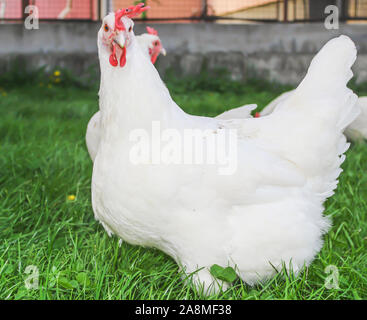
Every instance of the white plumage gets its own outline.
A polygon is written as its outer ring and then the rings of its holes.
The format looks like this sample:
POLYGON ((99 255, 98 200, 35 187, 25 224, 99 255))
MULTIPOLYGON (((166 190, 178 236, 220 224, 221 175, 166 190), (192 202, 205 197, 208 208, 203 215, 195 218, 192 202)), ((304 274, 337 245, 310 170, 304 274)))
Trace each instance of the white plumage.
MULTIPOLYGON (((109 47, 102 42, 104 30, 100 29, 98 42, 101 73, 101 81, 99 94, 101 115, 101 140, 94 163, 92 181, 92 202, 95 215, 107 231, 132 244, 158 248, 173 258, 188 274, 202 268, 193 275, 207 289, 214 281, 208 269, 214 264, 233 267, 244 281, 252 285, 275 274, 274 267, 280 269, 283 263, 297 272, 310 263, 322 246, 322 236, 330 227, 329 218, 323 216, 323 202, 333 194, 348 145, 343 132, 359 113, 355 94, 345 86, 352 76, 351 67, 356 57, 356 47, 346 35, 329 41, 314 58, 304 79, 292 95, 267 117, 231 120, 191 116, 182 111, 171 98, 157 71, 141 51, 132 32, 123 34, 127 42, 126 64, 123 68, 113 67, 108 63, 109 47), (157 164, 148 163, 138 165, 131 163, 129 153, 134 143, 129 140, 130 133, 137 128, 151 133, 152 121, 159 121, 162 130, 172 127, 182 133, 185 128, 210 129, 215 136, 218 130, 237 129, 239 134, 238 147, 238 167, 234 175, 218 175, 217 165, 157 164)), ((132 22, 124 16, 122 20, 127 31, 132 22)))
MULTIPOLYGON (((89 121, 87 126, 86 137, 86 143, 89 154, 93 162, 96 155, 98 149, 100 138, 100 112, 98 111, 93 115, 89 121)), ((159 37, 157 35, 146 33, 135 37, 139 45, 146 58, 151 59, 150 52, 154 47, 153 43, 157 41, 161 42, 159 37)), ((159 51, 164 55, 167 55, 165 50, 162 46, 159 51)))
POLYGON ((236 108, 226 111, 217 116, 216 118, 221 119, 227 120, 234 119, 243 119, 252 117, 251 114, 251 112, 257 108, 257 105, 255 104, 248 104, 250 105, 246 105, 236 108))
POLYGON ((349 125, 345 131, 345 134, 349 140, 353 141, 366 140, 367 138, 367 97, 359 97, 357 103, 361 111, 360 115, 349 125))
MULTIPOLYGON (((367 97, 361 97, 357 99, 357 103, 361 111, 358 117, 346 128, 345 133, 346 137, 351 141, 357 141, 367 139, 367 97)), ((278 105, 283 101, 287 99, 294 91, 293 89, 292 91, 286 92, 282 94, 271 102, 264 108, 260 114, 263 116, 267 115, 273 112, 278 105)), ((233 112, 231 115, 241 116, 239 111, 233 111, 237 110, 232 108, 233 112)), ((242 115, 246 116, 248 112, 244 109, 242 115)))
MULTIPOLYGON (((344 132, 349 141, 354 141, 367 140, 367 97, 358 97, 357 103, 361 111, 358 117, 348 126, 344 132)), ((252 117, 248 107, 252 107, 254 105, 244 105, 244 106, 232 109, 223 113, 218 116, 218 118, 233 119, 240 119, 252 117)), ((265 116, 271 114, 277 107, 281 103, 287 99, 295 90, 291 90, 282 94, 272 101, 261 111, 260 115, 265 116)))

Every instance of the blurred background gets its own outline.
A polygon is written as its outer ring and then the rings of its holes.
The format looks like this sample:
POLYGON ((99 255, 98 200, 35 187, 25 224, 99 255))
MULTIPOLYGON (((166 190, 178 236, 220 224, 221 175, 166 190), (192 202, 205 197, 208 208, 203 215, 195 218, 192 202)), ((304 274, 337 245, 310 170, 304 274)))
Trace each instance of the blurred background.
MULTIPOLYGON (((357 81, 367 81, 367 0, 175 0, 144 0, 152 8, 136 20, 135 34, 145 33, 147 24, 157 29, 168 55, 158 59, 157 67, 162 76, 170 70, 177 75, 197 75, 204 69, 226 69, 233 80, 240 80, 254 76, 283 83, 295 84, 302 78, 312 57, 328 39, 343 33, 348 35, 356 41, 359 49, 359 58, 357 62, 357 81), (325 9, 329 4, 339 8, 339 24, 337 29, 326 29, 324 23, 326 16, 325 9)), ((141 2, 130 0, 0 0, 0 73, 9 71, 13 64, 24 66, 25 70, 45 66, 48 70, 56 67, 70 69, 79 77, 92 68, 98 73, 96 36, 102 18, 109 12, 141 2), (23 23, 28 15, 25 9, 28 5, 37 5, 40 22, 39 29, 26 30, 23 23)))
POLYGON ((144 2, 152 8, 142 18, 148 21, 156 21, 175 22, 179 20, 190 22, 199 21, 206 21, 226 23, 247 23, 251 21, 260 22, 295 22, 320 21, 325 18, 324 9, 329 4, 337 5, 340 9, 340 17, 341 21, 367 20, 367 0, 361 0, 277 0, 171 0, 149 0, 141 1, 119 0, 20 0, 0 0, 0 20, 5 21, 21 20, 25 18, 24 8, 28 5, 36 5, 39 9, 39 19, 44 20, 53 20, 57 19, 70 20, 86 20, 95 21, 99 20, 108 12, 127 7, 135 3, 144 2))

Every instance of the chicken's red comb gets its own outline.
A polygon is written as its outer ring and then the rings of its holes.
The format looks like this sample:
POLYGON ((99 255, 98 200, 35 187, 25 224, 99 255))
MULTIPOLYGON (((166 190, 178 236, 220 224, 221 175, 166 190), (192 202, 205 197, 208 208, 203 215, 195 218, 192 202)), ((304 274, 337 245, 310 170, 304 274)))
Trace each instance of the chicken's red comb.
POLYGON ((147 26, 146 29, 148 33, 149 34, 158 36, 158 31, 151 27, 147 26))
POLYGON ((119 30, 123 30, 125 29, 123 23, 122 24, 121 19, 124 15, 125 16, 129 18, 133 18, 144 12, 150 8, 149 6, 145 6, 145 4, 144 3, 140 3, 134 6, 131 6, 125 9, 121 9, 115 12, 115 28, 119 30))

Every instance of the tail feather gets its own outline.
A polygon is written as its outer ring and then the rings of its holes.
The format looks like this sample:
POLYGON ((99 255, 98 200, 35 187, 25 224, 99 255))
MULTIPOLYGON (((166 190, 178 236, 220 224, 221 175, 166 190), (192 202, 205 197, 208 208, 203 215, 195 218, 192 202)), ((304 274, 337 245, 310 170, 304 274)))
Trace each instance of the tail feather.
POLYGON ((357 141, 365 139, 367 139, 367 97, 360 97, 357 102, 361 110, 361 112, 359 116, 349 125, 345 132, 345 133, 349 140, 353 141, 357 141))
POLYGON ((305 93, 314 95, 315 97, 322 96, 331 92, 336 92, 340 88, 347 90, 345 84, 353 77, 353 73, 350 67, 355 63, 357 52, 354 42, 348 37, 343 35, 328 41, 314 58, 309 67, 307 75, 300 84, 297 89, 298 92, 302 90, 305 93), (318 90, 314 90, 316 86, 320 89, 318 90))
POLYGON ((299 167, 309 179, 312 190, 320 195, 331 196, 337 184, 337 179, 342 170, 340 166, 346 157, 342 154, 350 147, 343 133, 344 129, 357 117, 360 111, 356 103, 357 97, 346 85, 353 75, 351 68, 356 58, 356 49, 353 41, 344 35, 329 41, 314 58, 309 68, 306 76, 294 92, 278 105, 277 111, 266 117, 260 118, 253 125, 259 126, 257 137, 268 142, 268 146, 271 150, 288 159, 299 167))

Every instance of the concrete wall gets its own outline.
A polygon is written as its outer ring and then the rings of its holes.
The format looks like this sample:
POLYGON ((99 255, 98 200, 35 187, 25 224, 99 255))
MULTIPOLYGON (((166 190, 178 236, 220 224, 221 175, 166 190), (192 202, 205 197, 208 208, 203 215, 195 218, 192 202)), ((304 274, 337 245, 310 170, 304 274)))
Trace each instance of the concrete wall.
MULTIPOLYGON (((251 24, 231 25, 203 23, 192 24, 148 24, 158 30, 164 46, 169 54, 165 57, 161 56, 156 65, 163 76, 167 70, 171 68, 179 75, 184 74, 198 74, 205 64, 208 69, 227 68, 230 72, 233 79, 242 79, 253 75, 283 83, 296 84, 305 73, 311 59, 327 40, 340 34, 345 34, 349 36, 356 42, 359 54, 355 68, 357 82, 367 81, 367 25, 361 24, 340 25, 340 30, 326 30, 322 24, 251 24)), ((17 57, 23 59, 29 69, 45 65, 50 68, 57 67, 65 67, 80 75, 92 66, 98 69, 96 38, 97 31, 100 27, 100 23, 40 23, 40 30, 25 30, 22 24, 8 24, 0 25, 0 73, 9 69, 10 62, 17 57)), ((145 31, 145 24, 135 24, 135 33, 139 34, 145 31)))

